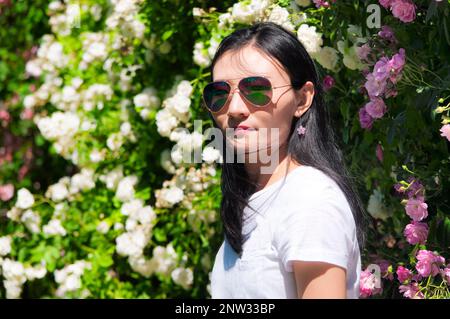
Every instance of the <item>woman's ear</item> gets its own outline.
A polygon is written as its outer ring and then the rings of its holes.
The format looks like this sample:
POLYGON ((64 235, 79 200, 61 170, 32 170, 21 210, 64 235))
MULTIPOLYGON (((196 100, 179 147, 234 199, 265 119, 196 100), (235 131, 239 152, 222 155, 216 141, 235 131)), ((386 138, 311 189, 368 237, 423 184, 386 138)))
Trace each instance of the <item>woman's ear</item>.
POLYGON ((314 85, 311 81, 307 81, 300 89, 296 90, 295 94, 296 96, 296 108, 294 114, 295 117, 301 117, 309 108, 312 104, 313 99, 315 94, 314 85))

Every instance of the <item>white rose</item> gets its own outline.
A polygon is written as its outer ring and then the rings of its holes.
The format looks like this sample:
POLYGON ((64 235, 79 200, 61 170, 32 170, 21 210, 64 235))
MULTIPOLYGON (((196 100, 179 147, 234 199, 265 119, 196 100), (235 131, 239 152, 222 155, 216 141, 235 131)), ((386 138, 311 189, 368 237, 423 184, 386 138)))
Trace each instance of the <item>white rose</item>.
POLYGON ((30 109, 34 107, 37 103, 36 99, 34 95, 26 95, 23 102, 25 108, 30 109))
POLYGON ((48 235, 58 235, 65 236, 67 233, 65 229, 62 225, 60 220, 58 219, 52 219, 47 225, 43 226, 43 232, 48 235))
POLYGON ((207 53, 205 53, 204 46, 205 45, 201 42, 197 42, 194 46, 193 57, 194 62, 198 65, 202 67, 207 67, 211 64, 211 59, 207 53))
POLYGON ((206 147, 205 147, 202 153, 202 160, 209 164, 214 162, 217 160, 221 159, 221 155, 220 151, 212 147, 208 146, 206 147))
POLYGON ((105 234, 109 231, 110 227, 110 225, 105 221, 103 221, 99 223, 96 228, 97 231, 103 234, 105 234))
POLYGON ((5 256, 11 252, 11 242, 12 240, 10 236, 2 236, 4 237, 0 237, 0 256, 5 256))
POLYGON ((123 135, 119 133, 113 133, 108 137, 107 141, 107 145, 110 150, 114 151, 119 150, 122 145, 124 141, 123 135))
POLYGON ((338 60, 338 51, 333 48, 326 46, 325 45, 315 57, 316 60, 325 68, 334 71, 336 68, 338 60))
POLYGON ((15 206, 22 209, 26 209, 31 207, 34 203, 34 198, 32 194, 25 188, 21 188, 18 192, 17 194, 18 196, 15 206))
POLYGON ((172 205, 174 205, 182 200, 184 196, 183 191, 179 188, 175 186, 172 187, 166 190, 164 198, 165 202, 166 201, 172 205))
POLYGON ((163 109, 157 113, 156 116, 156 122, 158 131, 161 136, 169 137, 171 131, 178 125, 178 121, 176 117, 168 110, 167 109, 163 109))
POLYGON ((253 14, 254 14, 250 7, 244 3, 238 2, 233 5, 231 13, 232 16, 235 21, 240 23, 247 24, 251 23, 254 18, 253 14))
POLYGON ((132 216, 136 215, 140 208, 141 209, 143 207, 143 203, 141 199, 134 199, 130 201, 123 204, 121 208, 121 213, 125 216, 132 216))
POLYGON ((21 213, 22 215, 22 210, 19 208, 14 206, 14 207, 11 208, 11 210, 7 211, 7 217, 12 220, 15 221, 19 221, 20 219, 21 213))
POLYGON ((185 289, 189 289, 193 282, 193 273, 191 269, 187 268, 183 268, 179 267, 181 268, 177 268, 172 271, 171 276, 175 283, 181 286, 185 289))
POLYGON ((181 94, 182 95, 188 97, 192 94, 193 88, 189 81, 185 80, 182 80, 177 86, 177 94, 181 94))
POLYGON ((123 178, 119 183, 116 192, 116 197, 120 200, 124 202, 132 200, 134 197, 134 186, 137 182, 138 181, 136 176, 130 176, 123 178))
POLYGON ((128 260, 130 265, 132 269, 145 277, 149 277, 156 271, 157 263, 155 259, 146 260, 144 256, 134 257, 136 256, 130 256, 128 260))
POLYGON ((301 43, 302 43, 309 54, 315 54, 319 52, 323 43, 322 37, 321 33, 316 32, 316 27, 314 26, 310 26, 306 24, 302 24, 297 31, 297 36, 301 43))
POLYGON ((40 231, 41 217, 36 213, 30 209, 26 211, 25 211, 21 217, 21 220, 25 225, 30 232, 35 233, 39 233, 40 231))
POLYGON ((92 163, 97 163, 101 161, 104 159, 104 153, 99 151, 95 149, 90 153, 89 157, 92 163))
POLYGON ((26 72, 31 75, 35 77, 39 77, 42 73, 42 69, 38 59, 34 59, 27 62, 26 67, 26 72))
POLYGON ((294 26, 289 19, 289 15, 290 15, 287 9, 276 5, 271 12, 269 16, 268 21, 273 22, 293 32, 295 30, 294 26))
POLYGON ((56 202, 61 201, 65 199, 69 196, 69 192, 67 188, 67 186, 62 183, 58 182, 58 183, 51 185, 48 189, 45 194, 46 197, 51 199, 56 202))
POLYGON ((108 189, 115 189, 117 186, 119 182, 123 177, 122 167, 120 166, 119 166, 105 175, 101 175, 99 178, 101 181, 105 183, 108 189))
POLYGON ((146 243, 145 235, 141 232, 137 232, 129 233, 128 232, 121 235, 116 238, 116 250, 119 255, 126 256, 141 256, 146 243))
POLYGON ((74 291, 79 289, 80 287, 81 289, 81 281, 78 275, 72 274, 67 277, 64 283, 67 291, 74 291))
POLYGON ((95 187, 95 182, 93 176, 94 172, 90 169, 83 168, 80 173, 73 175, 70 181, 71 187, 71 193, 76 193, 80 190, 86 191, 91 189, 95 187))
POLYGON ((34 267, 26 267, 25 270, 25 275, 28 280, 31 280, 40 279, 44 277, 46 275, 47 271, 45 267, 46 266, 41 265, 40 266, 34 267))
POLYGON ((156 215, 154 211, 151 206, 146 206, 138 210, 137 216, 136 216, 139 221, 142 225, 149 225, 156 217, 156 215))

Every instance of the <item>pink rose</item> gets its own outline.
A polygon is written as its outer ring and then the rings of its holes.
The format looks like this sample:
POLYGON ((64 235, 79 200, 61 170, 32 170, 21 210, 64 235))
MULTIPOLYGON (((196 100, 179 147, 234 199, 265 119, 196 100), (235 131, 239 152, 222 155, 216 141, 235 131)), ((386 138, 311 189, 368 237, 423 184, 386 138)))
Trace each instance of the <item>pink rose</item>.
POLYGON ((11 184, 7 184, 0 186, 0 200, 4 201, 8 201, 9 200, 13 197, 14 193, 14 186, 11 184))
POLYGON ((376 151, 376 155, 377 159, 381 162, 383 161, 383 150, 381 144, 377 144, 376 151))
POLYGON ((366 107, 364 107, 359 110, 359 119, 361 127, 365 129, 371 129, 374 119, 368 114, 365 108, 366 107))
POLYGON ((442 270, 442 275, 443 277, 446 281, 449 286, 450 284, 450 264, 448 264, 447 267, 442 270))
POLYGON ((368 114, 373 118, 377 119, 383 117, 387 110, 387 108, 384 102, 381 98, 372 98, 365 106, 365 108, 368 114))
POLYGON ((446 124, 442 126, 440 130, 441 134, 440 136, 447 138, 448 141, 450 141, 450 124, 446 124))
POLYGON ((423 299, 424 297, 423 293, 421 292, 417 283, 411 283, 413 284, 405 285, 401 285, 399 288, 400 293, 402 293, 405 298, 414 299, 423 299))
POLYGON ((424 188, 420 181, 411 176, 411 178, 410 176, 406 182, 411 183, 408 189, 407 190, 407 195, 409 199, 418 199, 416 200, 424 201, 424 188))
POLYGON ((393 29, 386 25, 383 25, 378 33, 379 36, 385 39, 394 43, 398 42, 397 41, 393 29))
POLYGON ((9 125, 8 124, 11 119, 11 117, 8 111, 0 109, 0 123, 1 121, 3 126, 9 125))
POLYGON ((369 53, 370 55, 371 50, 370 46, 367 44, 365 44, 357 48, 356 50, 358 57, 362 60, 367 60, 369 53))
POLYGON ((421 276, 426 277, 431 276, 429 275, 435 276, 439 274, 440 270, 439 266, 445 264, 445 259, 441 256, 438 255, 433 252, 426 250, 419 250, 416 256, 418 261, 416 265, 416 269, 421 276))
POLYGON ((400 48, 398 53, 395 54, 389 61, 389 78, 393 84, 397 83, 401 78, 401 73, 405 64, 406 60, 406 56, 404 48, 400 48))
POLYGON ((335 81, 333 77, 329 75, 326 75, 323 80, 323 86, 325 91, 327 91, 333 87, 335 83, 335 81))
POLYGON ((384 8, 388 9, 390 7, 393 0, 379 0, 380 6, 381 4, 384 8))
POLYGON ((386 57, 381 57, 376 63, 374 67, 373 72, 376 81, 384 81, 389 77, 390 69, 390 60, 386 57))
POLYGON ((381 285, 381 279, 376 277, 374 273, 373 275, 369 270, 365 270, 361 272, 360 277, 360 297, 362 298, 366 298, 373 295, 380 294, 381 294, 382 290, 381 285))
POLYGON ((366 89, 369 96, 370 97, 378 97, 385 93, 386 87, 386 82, 384 79, 378 80, 374 74, 375 73, 369 73, 366 77, 366 84, 365 82, 364 86, 366 89))
POLYGON ((418 222, 413 221, 413 222, 407 225, 404 230, 404 235, 409 243, 412 245, 418 244, 425 244, 426 241, 428 236, 428 227, 426 223, 418 222))
POLYGON ((405 209, 408 216, 409 216, 415 221, 420 221, 428 216, 427 208, 427 204, 420 200, 416 199, 409 199, 407 202, 405 209))
POLYGON ((412 278, 412 272, 408 269, 402 266, 399 266, 397 269, 396 273, 398 277, 399 282, 402 283, 412 278))
POLYGON ((391 4, 391 9, 393 16, 406 23, 411 22, 415 19, 416 15, 415 11, 416 7, 414 3, 410 0, 394 0, 391 4))
POLYGON ((31 120, 33 117, 34 113, 32 109, 29 109, 25 108, 20 115, 21 119, 27 120, 31 120))

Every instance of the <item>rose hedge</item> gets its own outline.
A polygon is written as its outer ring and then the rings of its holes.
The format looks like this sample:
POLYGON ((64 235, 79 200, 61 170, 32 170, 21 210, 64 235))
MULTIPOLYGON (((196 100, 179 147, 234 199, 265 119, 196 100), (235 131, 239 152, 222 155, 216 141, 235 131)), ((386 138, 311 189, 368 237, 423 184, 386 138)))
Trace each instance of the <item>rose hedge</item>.
MULTIPOLYGON (((28 28, 33 36, 26 41, 10 37, 10 47, 27 48, 34 42, 38 47, 28 61, 20 60, 17 72, 2 72, 9 86, 1 86, 3 136, 27 136, 40 151, 38 156, 28 156, 29 173, 19 178, 23 152, 5 141, 1 152, 11 154, 0 163, 0 241, 1 297, 120 298, 209 297, 209 275, 215 253, 222 240, 219 218, 220 192, 218 162, 220 154, 208 145, 202 133, 211 123, 201 106, 201 89, 209 81, 208 66, 220 40, 235 29, 259 21, 273 21, 296 33, 316 62, 326 91, 325 97, 349 167, 372 220, 367 248, 362 253, 361 296, 380 298, 448 298, 450 229, 449 207, 450 95, 450 1, 274 1, 268 0, 222 1, 219 6, 212 1, 145 1, 139 0, 69 1, 27 3, 33 12, 45 10, 47 15, 13 20, 13 29, 28 28), (201 150, 202 164, 182 163, 182 156, 201 150), (49 25, 43 36, 33 25, 49 25), (203 120, 202 132, 192 124, 199 119, 203 120)), ((19 3, 4 1, 0 18, 7 22, 22 10, 19 3)), ((4 60, 7 69, 13 65, 11 57, 4 60)), ((9 33, 1 33, 1 40, 9 38, 9 33)))

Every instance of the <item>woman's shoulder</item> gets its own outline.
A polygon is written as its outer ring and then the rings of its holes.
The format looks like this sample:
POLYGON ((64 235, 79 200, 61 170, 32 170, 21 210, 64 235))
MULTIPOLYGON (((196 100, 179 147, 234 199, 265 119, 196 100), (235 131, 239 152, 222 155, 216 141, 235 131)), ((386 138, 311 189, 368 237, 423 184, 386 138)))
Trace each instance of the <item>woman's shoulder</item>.
POLYGON ((303 165, 293 171, 293 176, 289 179, 289 183, 286 184, 286 191, 295 193, 297 196, 306 197, 311 199, 320 198, 324 198, 325 195, 330 196, 337 196, 343 193, 338 185, 331 177, 321 170, 315 167, 303 165))
POLYGON ((310 166, 303 166, 293 172, 295 173, 287 184, 281 198, 285 213, 300 212, 304 213, 322 211, 328 214, 334 211, 334 214, 338 213, 346 219, 353 218, 349 203, 343 191, 332 178, 320 169, 310 166))

